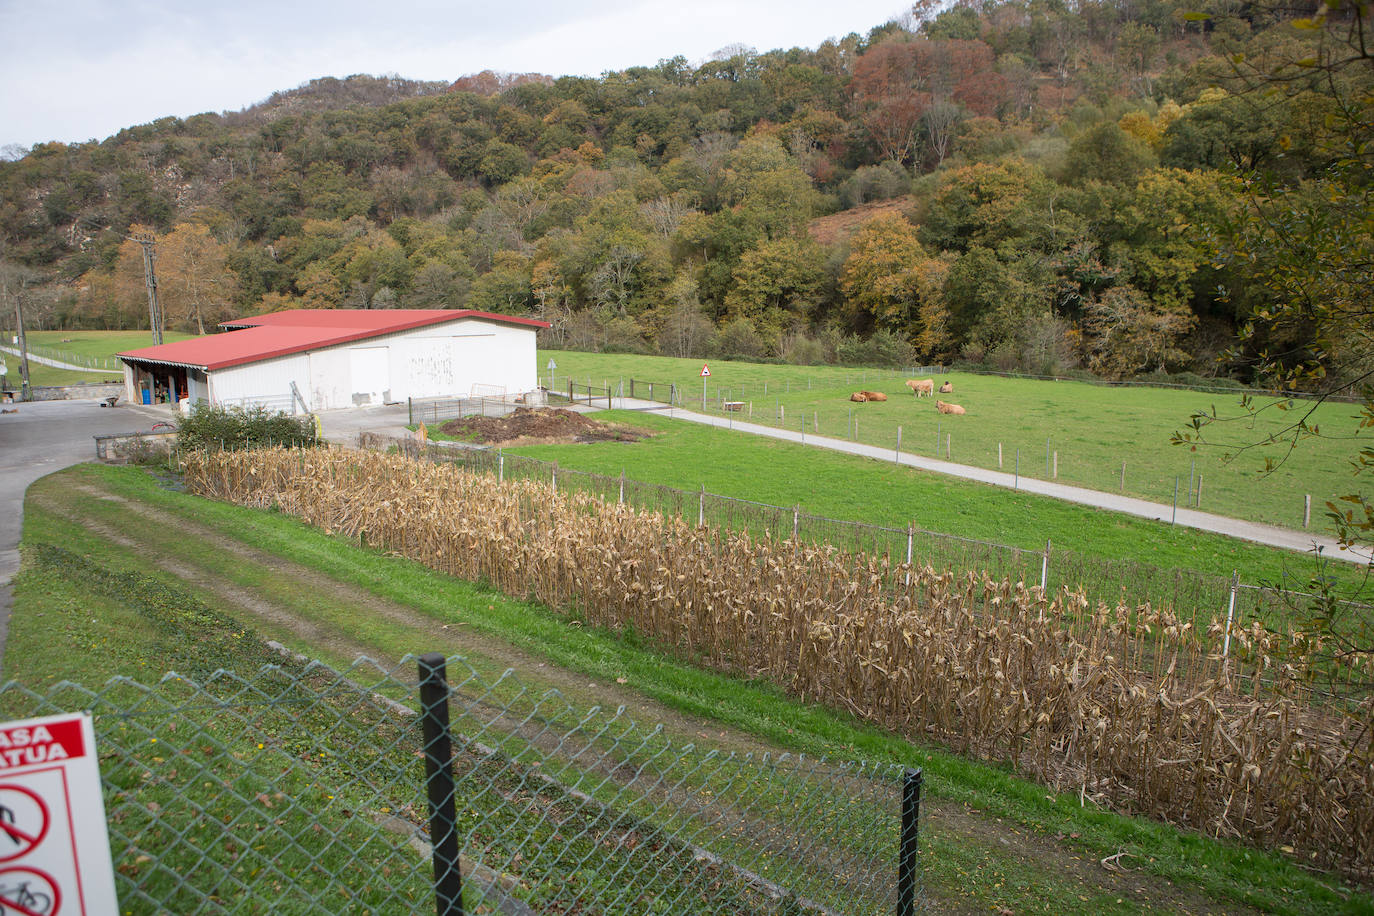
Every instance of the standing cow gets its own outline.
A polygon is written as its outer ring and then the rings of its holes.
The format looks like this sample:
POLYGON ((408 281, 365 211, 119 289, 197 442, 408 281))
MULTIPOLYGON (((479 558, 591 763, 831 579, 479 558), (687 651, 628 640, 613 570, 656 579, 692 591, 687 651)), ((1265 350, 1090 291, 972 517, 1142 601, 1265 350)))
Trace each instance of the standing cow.
POLYGON ((912 390, 914 397, 933 396, 934 386, 934 379, 925 379, 921 380, 911 379, 905 382, 905 385, 912 390))

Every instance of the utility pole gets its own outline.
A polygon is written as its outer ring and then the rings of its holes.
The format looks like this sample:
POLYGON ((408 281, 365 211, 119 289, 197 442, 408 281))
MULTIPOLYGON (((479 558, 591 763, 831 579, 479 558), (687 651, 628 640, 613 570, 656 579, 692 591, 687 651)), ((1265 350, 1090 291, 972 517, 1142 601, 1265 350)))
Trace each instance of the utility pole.
POLYGON ((26 402, 31 400, 30 374, 25 330, 22 312, 22 288, 15 293, 16 321, 20 351, 20 367, 22 386, 21 400, 26 402))
POLYGON ((146 284, 148 293, 151 331, 155 345, 161 345, 163 341, 162 314, 159 306, 155 268, 155 239, 151 234, 141 235, 134 239, 142 248, 146 284))

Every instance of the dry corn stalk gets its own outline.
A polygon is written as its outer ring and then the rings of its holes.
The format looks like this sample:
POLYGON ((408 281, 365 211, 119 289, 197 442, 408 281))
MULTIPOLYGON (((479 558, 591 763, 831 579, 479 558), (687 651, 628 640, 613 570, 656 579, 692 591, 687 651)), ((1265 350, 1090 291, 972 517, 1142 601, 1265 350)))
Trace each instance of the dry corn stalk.
POLYGON ((1090 605, 1078 592, 1046 596, 1017 582, 917 568, 822 546, 761 540, 522 481, 506 481, 405 457, 352 452, 262 450, 192 454, 185 462, 189 490, 256 508, 274 506, 320 528, 559 609, 574 607, 593 624, 648 634, 681 655, 728 672, 770 678, 800 698, 844 709, 904 734, 935 739, 981 759, 1006 760, 1028 775, 1118 808, 1270 846, 1290 845, 1307 858, 1368 880, 1374 869, 1374 702, 1345 706, 1312 702, 1308 674, 1321 661, 1322 642, 1307 635, 1285 639, 1256 626, 1232 631, 1234 654, 1227 661, 1208 653, 1200 635, 1166 608, 1090 605))

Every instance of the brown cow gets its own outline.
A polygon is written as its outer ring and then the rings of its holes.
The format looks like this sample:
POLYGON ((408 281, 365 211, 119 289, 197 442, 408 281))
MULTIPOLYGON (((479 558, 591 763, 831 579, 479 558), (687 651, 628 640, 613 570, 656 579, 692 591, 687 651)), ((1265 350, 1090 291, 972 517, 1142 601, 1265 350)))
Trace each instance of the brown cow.
POLYGON ((934 379, 925 379, 921 380, 912 379, 905 381, 905 385, 912 390, 915 397, 929 396, 933 395, 934 383, 934 379))
POLYGON ((864 392, 854 392, 851 396, 849 400, 855 402, 866 402, 868 399, 864 392))
POLYGON ((946 380, 939 388, 939 393, 952 393, 953 389, 952 382, 946 380))
POLYGON ((867 401, 876 402, 882 402, 888 399, 885 393, 873 391, 862 391, 858 393, 863 395, 867 401))
POLYGON ((955 415, 963 415, 966 413, 965 408, 959 405, 947 403, 936 399, 936 407, 938 412, 942 414, 955 415))

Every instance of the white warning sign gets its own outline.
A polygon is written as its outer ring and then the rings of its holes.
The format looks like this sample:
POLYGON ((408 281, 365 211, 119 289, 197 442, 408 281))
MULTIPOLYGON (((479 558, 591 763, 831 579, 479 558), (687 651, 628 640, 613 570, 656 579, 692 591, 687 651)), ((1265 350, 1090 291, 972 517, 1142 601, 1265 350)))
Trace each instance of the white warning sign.
POLYGON ((77 713, 0 724, 0 912, 22 916, 56 916, 60 914, 112 914, 118 913, 92 722, 89 715, 77 713))

